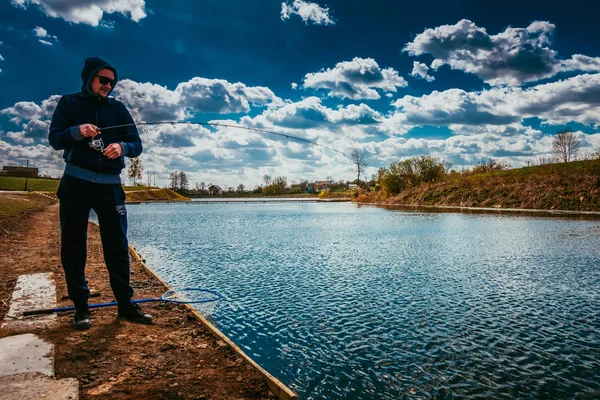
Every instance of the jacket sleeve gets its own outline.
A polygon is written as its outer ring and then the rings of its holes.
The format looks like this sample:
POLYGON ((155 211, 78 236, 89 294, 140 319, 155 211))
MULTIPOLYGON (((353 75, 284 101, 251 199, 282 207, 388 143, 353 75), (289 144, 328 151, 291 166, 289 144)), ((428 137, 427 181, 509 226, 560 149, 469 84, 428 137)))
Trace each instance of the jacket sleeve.
MULTIPOLYGON (((123 151, 123 155, 132 158, 138 157, 142 153, 143 149, 142 143, 136 126, 132 125, 127 127, 127 134, 125 135, 126 139, 121 144, 123 151)), ((122 124, 135 124, 129 112, 126 107, 122 105, 123 111, 124 109, 123 115, 122 124)))
POLYGON ((51 146, 56 150, 63 150, 71 146, 76 142, 84 139, 84 136, 79 134, 79 126, 70 126, 67 110, 68 106, 64 97, 62 97, 59 101, 53 114, 50 126, 48 139, 51 146))

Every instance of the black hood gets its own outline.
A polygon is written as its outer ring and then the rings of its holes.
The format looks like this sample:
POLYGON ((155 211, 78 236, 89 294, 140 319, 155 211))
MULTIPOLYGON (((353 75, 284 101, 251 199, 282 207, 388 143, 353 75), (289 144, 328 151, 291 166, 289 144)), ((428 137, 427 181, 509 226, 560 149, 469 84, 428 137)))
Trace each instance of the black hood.
MULTIPOLYGON (((115 87, 118 79, 117 71, 111 64, 104 60, 98 57, 91 57, 87 59, 86 58, 84 66, 81 73, 82 85, 81 89, 84 93, 93 95, 90 90, 90 84, 92 79, 98 71, 105 68, 109 69, 113 71, 115 76, 115 87)), ((113 89, 114 91, 114 87, 111 87, 111 93, 113 89)))

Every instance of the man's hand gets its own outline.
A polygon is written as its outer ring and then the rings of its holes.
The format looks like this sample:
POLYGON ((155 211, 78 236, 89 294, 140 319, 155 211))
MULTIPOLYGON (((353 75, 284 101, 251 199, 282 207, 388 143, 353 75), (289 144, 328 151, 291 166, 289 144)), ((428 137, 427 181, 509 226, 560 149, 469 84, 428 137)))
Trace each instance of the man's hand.
POLYGON ((110 159, 114 159, 121 156, 121 155, 123 151, 122 147, 120 143, 112 143, 106 147, 103 154, 108 158, 110 159))
POLYGON ((92 137, 92 138, 101 133, 99 128, 92 124, 84 124, 79 126, 78 130, 80 135, 86 137, 92 137))

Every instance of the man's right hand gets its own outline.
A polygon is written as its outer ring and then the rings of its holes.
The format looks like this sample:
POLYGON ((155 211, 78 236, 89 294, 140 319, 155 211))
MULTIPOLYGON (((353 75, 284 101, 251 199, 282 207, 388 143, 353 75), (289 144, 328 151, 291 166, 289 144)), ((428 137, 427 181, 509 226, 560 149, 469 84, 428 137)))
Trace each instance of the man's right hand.
POLYGON ((99 134, 100 134, 100 132, 99 128, 92 124, 84 124, 79 126, 79 133, 81 136, 88 137, 92 137, 92 138, 99 134))

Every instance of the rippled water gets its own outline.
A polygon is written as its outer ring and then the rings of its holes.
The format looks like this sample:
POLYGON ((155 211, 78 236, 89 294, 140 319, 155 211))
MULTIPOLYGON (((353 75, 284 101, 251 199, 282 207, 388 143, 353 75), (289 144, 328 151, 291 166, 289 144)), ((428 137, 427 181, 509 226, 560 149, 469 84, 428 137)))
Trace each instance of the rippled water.
POLYGON ((390 211, 345 203, 321 204, 182 204, 129 206, 130 241, 146 257, 148 264, 172 285, 212 287, 226 296, 214 314, 216 325, 262 366, 306 399, 385 399, 408 398, 600 398, 600 222, 515 216, 390 211))

